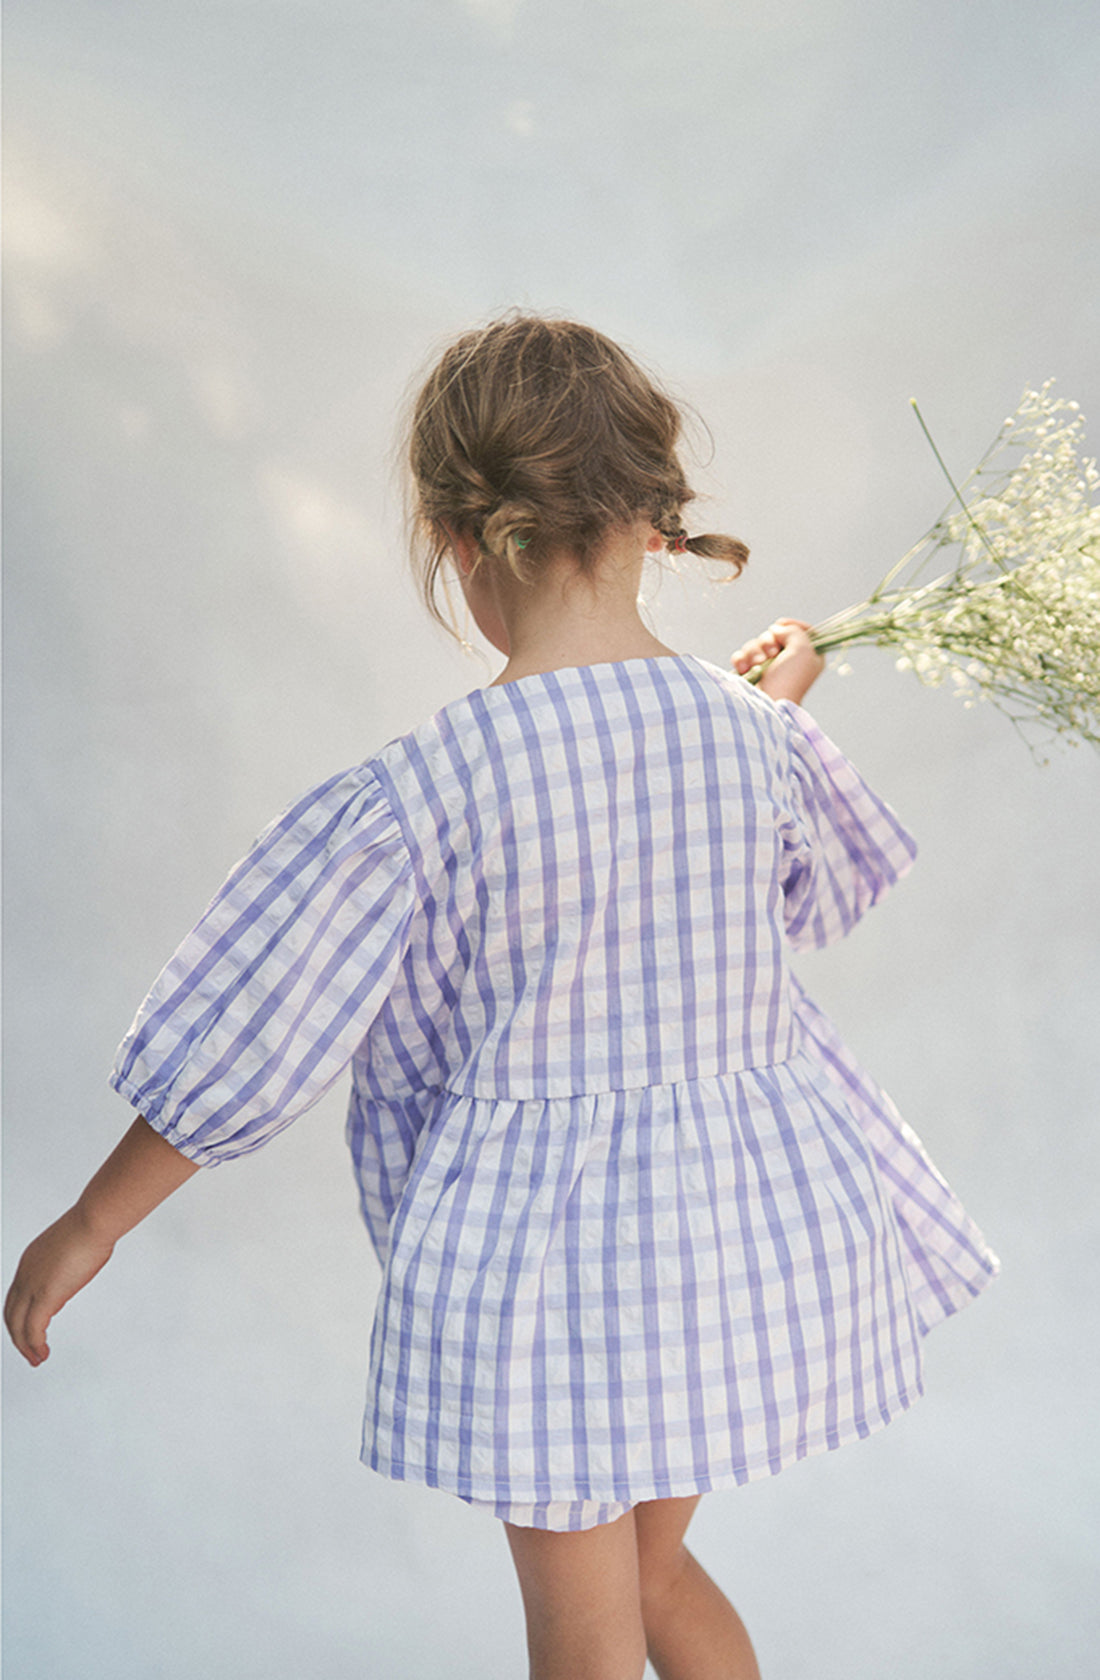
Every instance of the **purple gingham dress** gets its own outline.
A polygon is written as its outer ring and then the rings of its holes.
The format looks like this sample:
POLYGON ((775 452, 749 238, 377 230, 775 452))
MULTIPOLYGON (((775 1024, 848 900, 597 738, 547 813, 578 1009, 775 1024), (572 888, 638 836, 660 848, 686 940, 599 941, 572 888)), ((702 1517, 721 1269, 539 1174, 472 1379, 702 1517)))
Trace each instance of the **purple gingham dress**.
POLYGON ((311 790, 265 830, 161 974, 120 1049, 111 1084, 187 1157, 209 1166, 258 1148, 311 1106, 350 1063, 352 1088, 347 1130, 368 1229, 383 1269, 372 1336, 362 1460, 385 1476, 424 1482, 525 1525, 574 1530, 612 1519, 638 1501, 740 1484, 878 1430, 922 1393, 921 1336, 984 1289, 999 1263, 915 1136, 791 978, 788 953, 836 941, 910 867, 915 847, 895 817, 804 712, 691 655, 571 667, 471 692, 354 769, 311 790))

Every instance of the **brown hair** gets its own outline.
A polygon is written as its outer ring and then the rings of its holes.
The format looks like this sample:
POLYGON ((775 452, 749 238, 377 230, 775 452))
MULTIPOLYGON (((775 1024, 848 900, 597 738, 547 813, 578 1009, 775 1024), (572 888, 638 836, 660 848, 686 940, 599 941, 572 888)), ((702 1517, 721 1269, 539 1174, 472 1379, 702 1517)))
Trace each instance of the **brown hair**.
POLYGON ((676 452, 683 422, 679 408, 619 346, 593 329, 575 322, 511 313, 460 337, 445 350, 414 401, 408 429, 407 456, 411 471, 410 542, 413 567, 430 614, 454 634, 436 599, 436 586, 451 543, 446 527, 478 541, 479 559, 506 563, 517 577, 531 579, 551 552, 571 551, 583 572, 590 572, 609 533, 644 516, 674 549, 729 562, 737 576, 749 555, 745 544, 723 535, 686 536, 680 511, 693 497, 676 452))

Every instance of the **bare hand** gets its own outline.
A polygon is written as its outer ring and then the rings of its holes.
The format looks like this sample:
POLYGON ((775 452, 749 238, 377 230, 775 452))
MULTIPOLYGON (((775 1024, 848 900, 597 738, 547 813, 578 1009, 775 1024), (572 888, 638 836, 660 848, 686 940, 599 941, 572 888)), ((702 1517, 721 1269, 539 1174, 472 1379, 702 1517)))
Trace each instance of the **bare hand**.
POLYGON ((810 638, 811 626, 803 620, 780 618, 761 634, 742 645, 731 658, 731 665, 742 676, 761 666, 765 667, 757 686, 772 699, 788 699, 799 703, 825 667, 825 658, 815 650, 810 638))
POLYGON ((75 1206, 31 1242, 22 1256, 4 1307, 4 1320, 16 1348, 35 1367, 50 1357, 46 1331, 54 1315, 101 1270, 113 1252, 113 1243, 91 1232, 81 1211, 75 1206))

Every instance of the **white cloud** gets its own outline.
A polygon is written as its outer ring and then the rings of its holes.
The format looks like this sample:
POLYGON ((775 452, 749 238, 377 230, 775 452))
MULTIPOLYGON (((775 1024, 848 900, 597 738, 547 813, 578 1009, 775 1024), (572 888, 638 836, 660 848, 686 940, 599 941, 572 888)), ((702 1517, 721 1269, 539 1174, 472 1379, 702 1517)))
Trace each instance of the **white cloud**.
POLYGON ((91 254, 90 243, 86 233, 75 225, 74 219, 49 200, 22 162, 11 156, 9 148, 9 174, 5 195, 4 240, 6 260, 16 270, 52 274, 68 273, 86 264, 91 254))
POLYGON ((228 441, 238 441, 247 431, 252 405, 238 373, 223 360, 204 360, 189 370, 191 384, 199 411, 215 435, 228 441))
POLYGON ((535 123, 535 107, 531 101, 522 99, 512 102, 505 110, 504 119, 507 127, 515 134, 526 137, 534 133, 535 123))
POLYGON ((499 36, 506 37, 511 34, 521 6, 521 0, 459 0, 460 6, 499 36))
POLYGON ((259 483, 264 499, 276 523, 295 545, 313 554, 321 563, 331 551, 362 547, 370 535, 367 524, 358 510, 338 498, 318 479, 295 469, 270 464, 259 469, 259 483))

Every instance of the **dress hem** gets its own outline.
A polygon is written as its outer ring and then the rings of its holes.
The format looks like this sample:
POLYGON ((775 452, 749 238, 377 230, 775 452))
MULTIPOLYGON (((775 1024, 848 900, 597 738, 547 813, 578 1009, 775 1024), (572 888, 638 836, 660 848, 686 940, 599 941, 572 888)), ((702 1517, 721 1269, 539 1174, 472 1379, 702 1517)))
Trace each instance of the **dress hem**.
POLYGON ((911 1298, 919 1334, 924 1337, 940 1323, 953 1316, 979 1297, 1000 1274, 1001 1264, 999 1257, 987 1247, 969 1274, 959 1273, 957 1277, 949 1281, 941 1277, 933 1283, 924 1278, 919 1288, 913 1290, 911 1298))
POLYGON ((632 1505, 654 1499, 683 1497, 698 1493, 720 1491, 775 1475, 805 1459, 820 1456, 879 1432, 926 1393, 922 1380, 912 1388, 897 1391, 889 1408, 851 1420, 845 1428, 805 1446, 804 1450, 752 1461, 715 1475, 694 1475, 651 1481, 640 1486, 596 1489, 577 1485, 536 1493, 528 1489, 476 1487, 464 1478, 461 1487, 450 1484, 437 1473, 429 1475, 424 1466, 383 1464, 381 1455, 366 1450, 361 1456, 361 1463, 390 1480, 419 1483, 456 1496, 467 1503, 495 1505, 531 1505, 591 1503, 632 1505))

